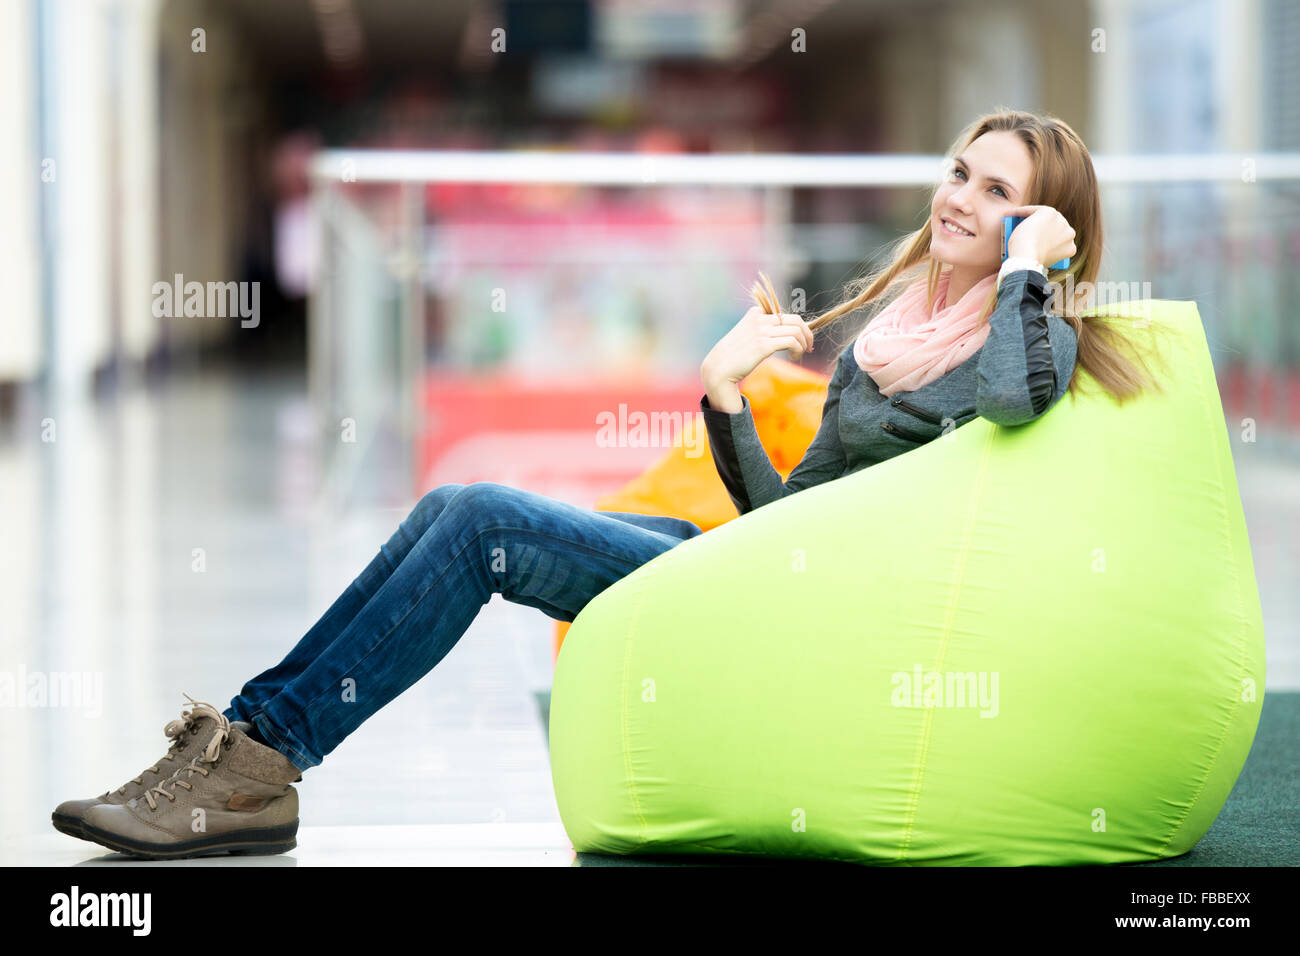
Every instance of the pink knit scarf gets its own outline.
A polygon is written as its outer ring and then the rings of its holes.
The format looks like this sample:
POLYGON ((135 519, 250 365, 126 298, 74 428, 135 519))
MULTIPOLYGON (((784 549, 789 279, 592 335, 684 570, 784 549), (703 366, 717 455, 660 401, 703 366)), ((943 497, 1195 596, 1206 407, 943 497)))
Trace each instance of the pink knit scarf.
POLYGON ((945 300, 951 271, 946 270, 938 277, 933 309, 926 309, 926 278, 911 285, 867 324, 854 343, 854 356, 859 366, 871 376, 884 396, 913 391, 942 376, 968 359, 984 344, 989 332, 989 322, 976 323, 981 307, 996 282, 997 274, 993 273, 973 285, 955 305, 948 306, 945 300))

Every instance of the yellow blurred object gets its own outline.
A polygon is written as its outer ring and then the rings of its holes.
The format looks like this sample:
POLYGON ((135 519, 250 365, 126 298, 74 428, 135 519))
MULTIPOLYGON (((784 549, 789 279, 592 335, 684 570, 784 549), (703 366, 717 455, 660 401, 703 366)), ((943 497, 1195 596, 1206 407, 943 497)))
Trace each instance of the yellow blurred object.
MULTIPOLYGON (((691 457, 693 442, 679 443, 661 459, 618 491, 597 500, 595 510, 671 516, 689 520, 706 532, 738 516, 737 510, 718 474, 704 431, 703 415, 695 413, 689 427, 701 429, 699 444, 705 451, 697 457, 691 457)), ((771 357, 740 382, 740 390, 748 399, 758 435, 775 469, 784 480, 803 457, 819 427, 830 377, 804 368, 787 360, 771 357)), ((557 622, 553 660, 557 657, 569 624, 557 622)))

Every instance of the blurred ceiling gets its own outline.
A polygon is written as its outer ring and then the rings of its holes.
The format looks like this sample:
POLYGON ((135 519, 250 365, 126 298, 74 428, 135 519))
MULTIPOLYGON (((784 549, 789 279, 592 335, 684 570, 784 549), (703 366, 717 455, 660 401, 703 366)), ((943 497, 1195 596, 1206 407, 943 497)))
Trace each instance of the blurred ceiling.
POLYGON ((313 73, 329 68, 319 10, 353 12, 359 26, 366 67, 372 70, 443 69, 456 64, 465 29, 474 10, 494 6, 477 0, 252 0, 223 0, 222 5, 261 52, 260 58, 268 70, 285 78, 313 73))
MULTIPOLYGON (((497 0, 222 0, 222 5, 256 48, 260 62, 275 76, 285 81, 338 66, 326 53, 326 24, 356 24, 364 69, 382 73, 411 71, 456 72, 469 67, 468 41, 504 23, 503 4, 497 0)), ((810 26, 815 20, 824 40, 840 45, 859 41, 872 22, 893 15, 945 4, 920 0, 902 4, 896 0, 735 0, 736 21, 746 31, 732 65, 741 66, 760 61, 779 45, 788 42, 791 24, 810 26)), ((707 11, 709 0, 696 0, 690 7, 707 11)), ((635 0, 618 0, 625 6, 635 0)))

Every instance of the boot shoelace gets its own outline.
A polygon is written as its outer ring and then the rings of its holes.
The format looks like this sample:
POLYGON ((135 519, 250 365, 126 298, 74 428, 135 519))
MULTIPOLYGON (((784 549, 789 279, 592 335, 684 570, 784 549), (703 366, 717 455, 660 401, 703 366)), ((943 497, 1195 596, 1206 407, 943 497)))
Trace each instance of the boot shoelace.
POLYGON ((175 788, 179 786, 191 791, 194 787, 187 780, 196 773, 206 776, 211 772, 208 767, 200 766, 200 763, 216 764, 220 760, 223 744, 228 747, 230 736, 229 720, 217 712, 218 727, 201 755, 195 757, 185 766, 180 768, 165 780, 145 791, 143 795, 147 801, 151 811, 158 809, 158 801, 154 798, 155 793, 167 798, 170 803, 176 800, 175 788), (172 791, 165 790, 165 784, 172 784, 172 791), (181 779, 181 774, 185 774, 187 779, 181 779))
POLYGON ((186 693, 182 695, 189 700, 191 707, 183 710, 181 718, 172 720, 165 725, 164 731, 167 737, 172 739, 172 743, 166 755, 155 764, 117 789, 118 795, 124 795, 130 783, 142 784, 144 773, 158 773, 162 764, 175 760, 179 752, 184 746, 183 737, 186 732, 198 733, 197 723, 199 719, 205 716, 215 718, 220 723, 224 718, 211 704, 197 701, 186 693))

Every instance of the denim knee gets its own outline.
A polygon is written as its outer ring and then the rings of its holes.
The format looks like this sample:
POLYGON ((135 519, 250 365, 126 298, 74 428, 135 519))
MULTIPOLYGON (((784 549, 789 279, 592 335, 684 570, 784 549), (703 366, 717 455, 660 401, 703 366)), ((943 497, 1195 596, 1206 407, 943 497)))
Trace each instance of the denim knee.
POLYGON ((462 484, 448 483, 439 486, 425 493, 413 508, 408 520, 412 521, 422 530, 430 526, 446 506, 467 486, 462 484))
POLYGON ((499 518, 523 495, 527 493, 507 485, 490 481, 476 481, 462 487, 460 493, 455 496, 454 507, 464 512, 472 519, 487 517, 499 518))

